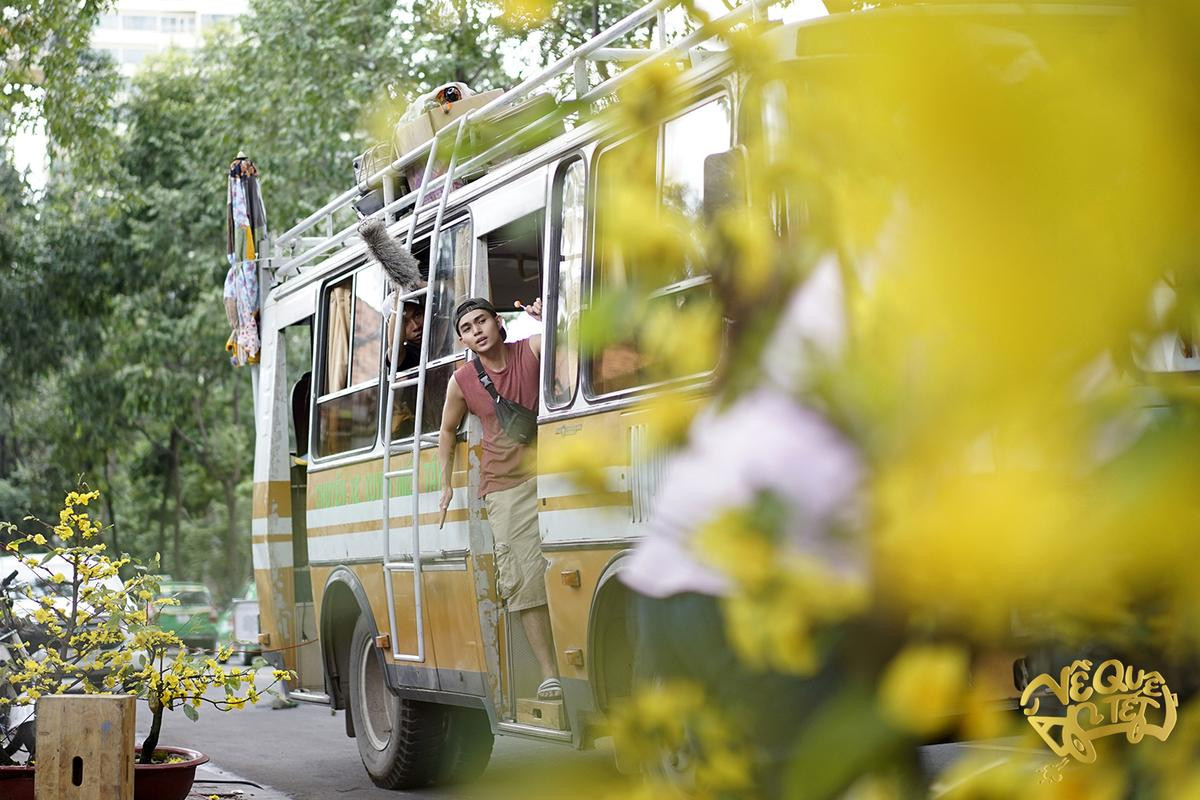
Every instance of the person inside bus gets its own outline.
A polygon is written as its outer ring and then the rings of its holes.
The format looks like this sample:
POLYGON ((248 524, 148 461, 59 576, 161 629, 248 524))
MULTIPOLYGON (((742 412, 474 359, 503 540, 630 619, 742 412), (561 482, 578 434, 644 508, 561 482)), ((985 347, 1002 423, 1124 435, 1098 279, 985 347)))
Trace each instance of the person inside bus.
MULTIPOLYGON (((399 315, 401 322, 401 344, 403 348, 403 355, 397 370, 401 372, 418 366, 420 356, 420 348, 424 325, 425 307, 423 298, 410 298, 404 301, 400 310, 396 308, 399 292, 394 290, 385 298, 384 308, 388 310, 386 334, 387 362, 389 369, 391 362, 391 350, 396 319, 399 315)), ((421 288, 425 285, 423 281, 414 288, 421 288)))
MULTIPOLYGON (((496 410, 496 403, 482 381, 486 375, 499 396, 535 413, 539 406, 539 363, 541 355, 541 335, 510 343, 497 309, 485 298, 469 298, 456 308, 453 321, 461 343, 473 352, 485 375, 480 375, 474 360, 458 368, 449 380, 440 428, 439 455, 442 466, 442 491, 440 508, 444 516, 453 498, 452 479, 458 428, 468 410, 480 418, 483 426, 483 453, 479 493, 485 504, 494 536, 498 592, 510 611, 517 613, 541 671, 542 680, 537 692, 538 699, 553 701, 562 699, 562 688, 555 663, 544 575, 546 566, 539 535, 535 471, 536 441, 523 445, 504 431, 496 410)), ((534 320, 541 320, 540 299, 524 309, 534 320)))

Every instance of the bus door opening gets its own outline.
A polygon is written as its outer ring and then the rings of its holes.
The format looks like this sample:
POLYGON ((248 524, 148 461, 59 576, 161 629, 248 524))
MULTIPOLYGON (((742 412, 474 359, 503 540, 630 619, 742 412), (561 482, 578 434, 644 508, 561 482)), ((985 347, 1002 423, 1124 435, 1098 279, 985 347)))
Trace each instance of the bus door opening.
MULTIPOLYGON (((312 379, 313 318, 309 317, 283 329, 281 334, 286 382, 290 388, 289 407, 290 420, 289 439, 292 561, 293 565, 293 623, 289 628, 296 632, 295 642, 315 640, 318 636, 308 552, 306 511, 307 481, 307 465, 310 453, 310 419, 312 379)), ((295 665, 299 687, 324 692, 323 668, 318 647, 298 647, 295 665)))
MULTIPOLYGON (((486 271, 482 277, 490 299, 504 321, 508 342, 520 341, 543 332, 542 322, 522 310, 540 300, 542 288, 542 238, 544 213, 539 211, 520 218, 488 233, 481 242, 486 252, 486 271)), ((513 614, 506 614, 504 622, 505 679, 502 683, 507 696, 505 705, 512 721, 542 727, 561 728, 566 722, 555 722, 561 715, 548 713, 536 700, 542 672, 522 626, 513 614)))

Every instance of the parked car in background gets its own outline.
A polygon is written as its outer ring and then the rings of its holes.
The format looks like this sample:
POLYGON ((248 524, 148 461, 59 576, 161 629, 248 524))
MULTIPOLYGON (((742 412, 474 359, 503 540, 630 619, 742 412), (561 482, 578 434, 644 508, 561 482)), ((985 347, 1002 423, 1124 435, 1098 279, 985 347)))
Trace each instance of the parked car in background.
POLYGON ((175 633, 189 647, 215 651, 218 642, 217 629, 218 616, 209 590, 203 583, 163 582, 160 591, 162 597, 175 599, 179 605, 157 604, 158 622, 162 629, 175 633))
POLYGON ((231 600, 229 606, 220 616, 218 623, 218 640, 222 645, 231 644, 234 652, 230 660, 235 663, 248 664, 255 657, 261 654, 261 646, 258 640, 259 628, 259 610, 256 585, 251 579, 244 586, 239 595, 231 600))
MULTIPOLYGON (((10 590, 14 613, 19 621, 24 618, 31 619, 45 598, 51 598, 54 606, 65 615, 71 610, 72 588, 70 580, 59 583, 49 580, 44 572, 33 570, 17 556, 0 556, 0 581, 15 573, 10 590), (27 586, 31 590, 29 597, 23 592, 27 586)), ((41 562, 51 575, 55 573, 71 577, 73 568, 71 562, 61 556, 31 552, 25 556, 41 562)), ((114 575, 101 582, 107 590, 116 593, 124 592, 124 585, 120 577, 114 575)), ((36 626, 21 633, 27 644, 37 644, 36 626)), ((120 642, 102 645, 101 650, 108 650, 120 647, 120 642)), ((100 625, 98 617, 90 625, 100 625)), ((83 609, 91 614, 91 609, 85 605, 83 609)))

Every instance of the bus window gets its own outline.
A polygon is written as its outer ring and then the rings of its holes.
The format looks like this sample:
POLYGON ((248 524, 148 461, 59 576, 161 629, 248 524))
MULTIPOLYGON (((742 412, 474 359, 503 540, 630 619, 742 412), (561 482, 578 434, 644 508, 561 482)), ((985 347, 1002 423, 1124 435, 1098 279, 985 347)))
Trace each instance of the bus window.
POLYGON ((434 312, 429 324, 428 358, 431 362, 454 354, 462 350, 453 327, 452 315, 455 307, 469 296, 472 239, 469 221, 465 220, 451 225, 444 229, 439 237, 437 263, 429 298, 429 306, 434 312))
MULTIPOLYGON (((597 178, 596 248, 600 257, 596 266, 595 285, 600 290, 619 290, 629 288, 637 278, 640 271, 634 263, 635 257, 623 248, 622 236, 636 236, 636 231, 619 230, 618 226, 624 221, 622 214, 627 193, 640 187, 653 186, 657 170, 657 131, 651 129, 603 152, 598 162, 597 178)), ((657 224, 657 220, 649 219, 641 222, 647 225, 657 224)))
POLYGON ((422 427, 426 433, 436 432, 440 429, 443 410, 448 383, 456 368, 462 365, 462 360, 456 360, 452 362, 428 369, 425 388, 422 427))
MULTIPOLYGON (((434 314, 429 323, 428 363, 422 428, 428 433, 439 428, 446 383, 452 370, 433 365, 440 359, 455 355, 458 349, 457 336, 453 334, 451 322, 453 310, 468 295, 471 261, 470 222, 463 220, 444 227, 438 245, 440 255, 426 308, 432 306, 434 314)), ((390 440, 395 443, 413 436, 415 421, 416 386, 407 386, 398 390, 393 401, 390 440)), ((413 243, 412 252, 419 264, 422 276, 427 276, 431 238, 426 234, 413 243)), ((398 378, 412 378, 418 374, 416 364, 398 373, 398 378)))
POLYGON ((377 263, 356 272, 327 288, 323 300, 326 316, 318 353, 322 360, 320 385, 322 390, 317 400, 315 441, 317 445, 317 456, 326 456, 374 445, 378 426, 379 386, 383 290, 383 277, 377 263))
POLYGON ((488 296, 504 321, 508 342, 521 340, 542 333, 542 324, 522 311, 517 304, 530 305, 541 296, 541 248, 544 214, 539 211, 515 220, 487 234, 486 239, 488 296))
MULTIPOLYGON (((395 442, 412 436, 415 422, 414 408, 417 391, 416 386, 409 386, 397 390, 393 402, 391 441, 395 442)), ((426 375, 431 375, 433 371, 429 371, 426 375)))
MULTIPOLYGON (((731 112, 728 98, 722 96, 664 124, 663 133, 663 170, 660 184, 662 205, 667 211, 662 217, 664 224, 683 224, 681 240, 697 239, 698 224, 702 211, 705 157, 728 150, 731 145, 731 112)), ((675 281, 696 277, 698 271, 685 257, 667 279, 675 281)), ((692 246, 698 249, 700 243, 696 240, 692 246)))
POLYGON ((549 340, 551 372, 549 385, 545 393, 548 407, 560 408, 569 404, 574 396, 578 380, 579 342, 579 317, 582 299, 581 290, 584 235, 586 184, 585 162, 581 159, 575 159, 561 169, 556 183, 554 205, 556 224, 554 246, 557 257, 556 270, 553 266, 554 290, 549 298, 550 307, 546 309, 546 318, 554 320, 553 336, 549 340))
MULTIPOLYGON (((636 264, 621 248, 621 237, 636 235, 636 231, 616 230, 616 224, 630 224, 622 216, 620 200, 625 183, 646 181, 645 171, 650 165, 657 177, 659 214, 644 224, 685 226, 677 240, 683 243, 695 237, 703 201, 703 163, 707 156, 728 150, 731 144, 731 110, 728 97, 721 95, 603 153, 597 163, 596 249, 599 257, 593 278, 593 292, 631 290, 645 299, 655 314, 655 307, 668 309, 668 313, 685 313, 696 304, 712 302, 707 277, 700 273, 687 255, 688 245, 667 263, 636 264), (649 153, 662 153, 654 162, 647 159, 649 153)), ((591 357, 589 376, 593 395, 603 395, 625 391, 657 381, 681 377, 670 365, 651 363, 635 333, 608 343, 591 357)))
MULTIPOLYGON (((441 419, 448 381, 456 368, 462 363, 459 358, 448 363, 427 368, 423 407, 422 427, 425 433, 436 432, 440 427, 441 419)), ((413 435, 415 423, 416 386, 408 386, 397 391, 393 404, 391 440, 394 442, 409 438, 413 435)))
POLYGON ((332 394, 347 387, 349 362, 350 342, 349 338, 351 311, 350 300, 353 283, 353 278, 349 277, 327 290, 326 301, 327 309, 324 378, 322 395, 332 394))
POLYGON ((358 272, 355 277, 355 306, 353 318, 354 338, 351 350, 351 366, 350 385, 354 386, 373 379, 378 373, 381 354, 383 320, 382 305, 384 294, 384 280, 381 268, 374 267, 358 272))

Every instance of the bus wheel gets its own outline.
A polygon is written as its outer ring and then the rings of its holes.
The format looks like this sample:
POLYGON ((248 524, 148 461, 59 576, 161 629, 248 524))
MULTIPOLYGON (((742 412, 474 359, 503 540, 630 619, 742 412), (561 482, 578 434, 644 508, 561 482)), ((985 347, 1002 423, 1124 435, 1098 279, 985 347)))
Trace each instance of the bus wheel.
POLYGON ((366 772, 377 786, 388 789, 410 789, 427 785, 439 777, 437 768, 445 751, 448 716, 446 707, 398 697, 388 688, 383 669, 383 661, 376 652, 372 630, 365 618, 360 617, 355 627, 350 654, 350 697, 357 744, 366 772))
POLYGON ((696 772, 698 758, 690 736, 686 736, 685 741, 676 747, 659 746, 656 759, 646 765, 646 770, 656 781, 670 789, 668 796, 682 800, 699 796, 697 785, 696 772))
POLYGON ((447 746, 440 780, 458 783, 473 780, 481 775, 490 761, 494 740, 487 714, 482 710, 458 707, 447 707, 448 717, 447 746))

